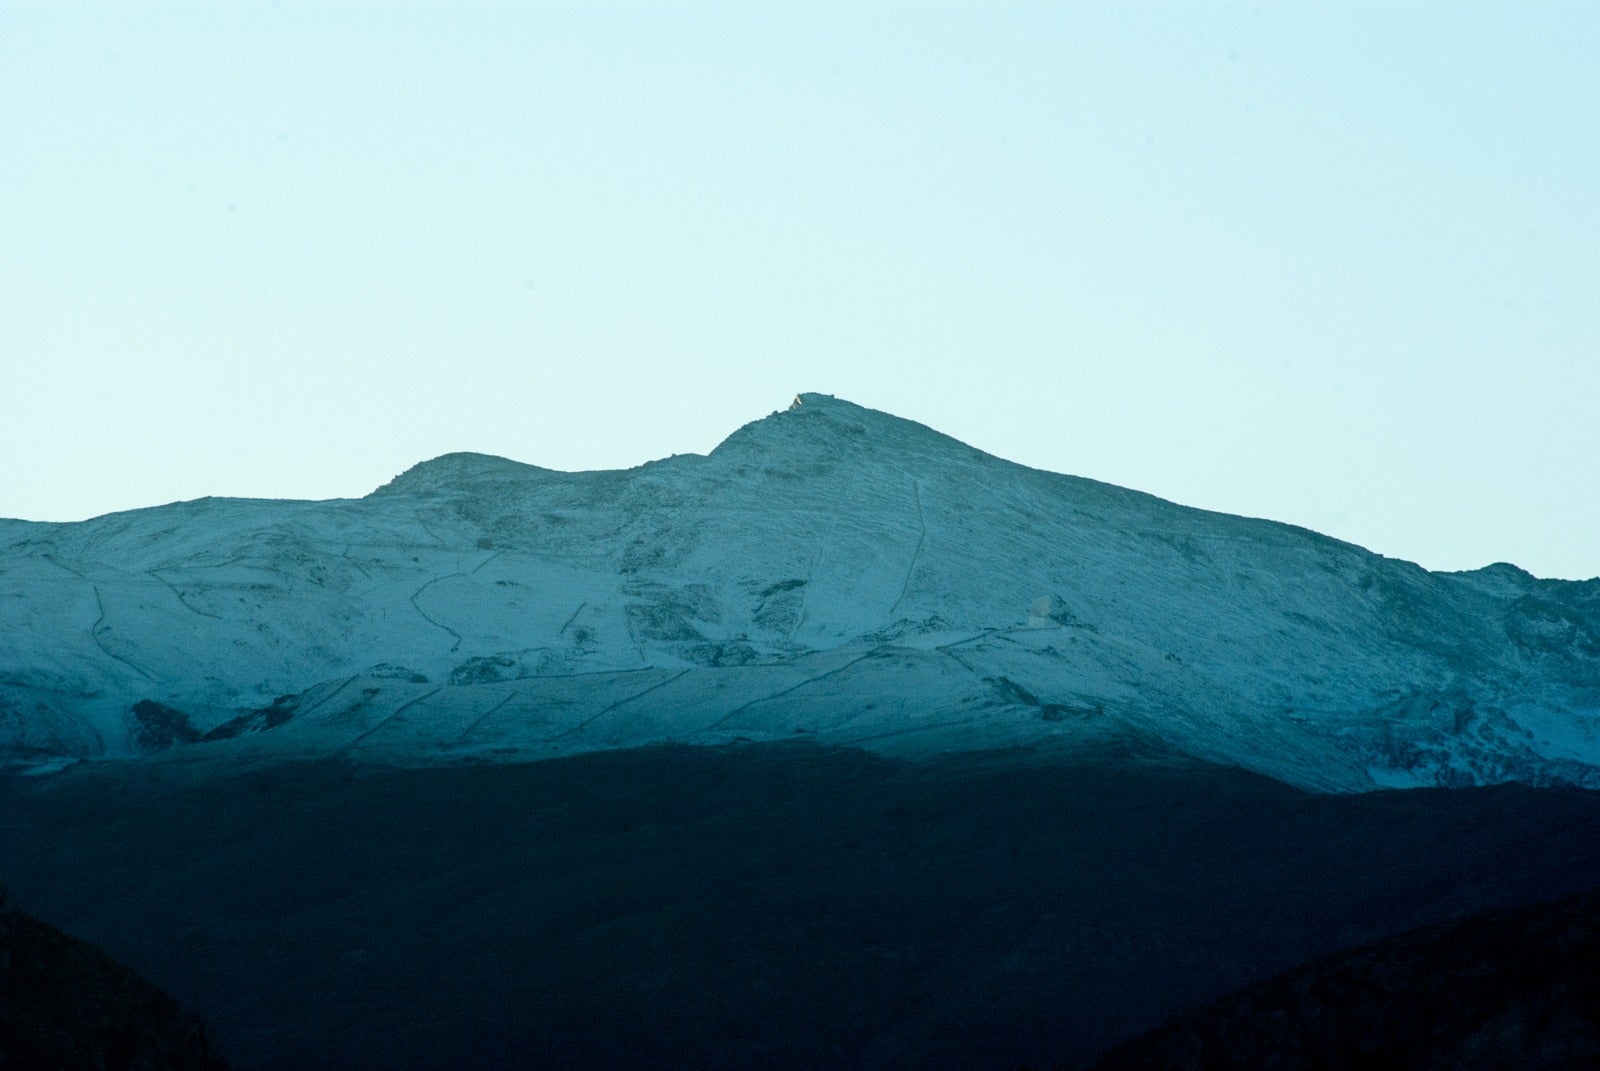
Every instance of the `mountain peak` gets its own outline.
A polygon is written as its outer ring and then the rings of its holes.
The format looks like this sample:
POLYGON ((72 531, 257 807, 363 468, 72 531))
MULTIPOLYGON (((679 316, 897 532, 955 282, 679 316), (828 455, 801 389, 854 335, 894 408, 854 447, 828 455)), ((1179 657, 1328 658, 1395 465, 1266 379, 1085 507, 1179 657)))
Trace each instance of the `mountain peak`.
POLYGON ((986 454, 921 424, 820 393, 801 393, 794 404, 738 429, 713 451, 619 471, 565 473, 478 453, 451 453, 414 466, 362 503, 223 502, 55 528, 6 548, 7 596, 0 622, 0 754, 66 756, 238 738, 284 754, 326 738, 386 755, 554 753, 653 742, 791 738, 927 750, 1070 744, 1129 732, 1308 787, 1344 789, 1503 780, 1600 785, 1600 610, 1589 587, 1532 580, 1509 565, 1447 578, 1288 526, 1195 510, 1089 480, 1040 472, 986 454))
MULTIPOLYGON (((858 449, 868 448, 902 454, 945 454, 954 449, 966 456, 987 456, 969 446, 917 422, 820 392, 803 392, 795 395, 790 405, 738 428, 711 451, 722 458, 744 454, 783 455, 814 458, 819 454, 839 458, 858 449)), ((379 497, 403 494, 429 494, 465 490, 496 490, 557 475, 573 475, 499 456, 460 450, 417 463, 370 493, 379 497)), ((646 463, 647 468, 670 459, 646 463)))
POLYGON ((414 465, 371 493, 375 496, 439 492, 486 484, 521 483, 546 474, 551 470, 497 456, 473 452, 452 452, 414 465))
POLYGON ((737 429, 712 451, 712 456, 725 457, 745 454, 778 455, 837 461, 861 451, 900 457, 959 456, 966 458, 988 455, 921 423, 823 393, 805 392, 796 395, 789 406, 737 429))
POLYGON ((802 392, 797 394, 787 411, 797 411, 808 407, 812 412, 831 408, 842 408, 869 411, 850 402, 842 400, 831 394, 812 392, 802 392))

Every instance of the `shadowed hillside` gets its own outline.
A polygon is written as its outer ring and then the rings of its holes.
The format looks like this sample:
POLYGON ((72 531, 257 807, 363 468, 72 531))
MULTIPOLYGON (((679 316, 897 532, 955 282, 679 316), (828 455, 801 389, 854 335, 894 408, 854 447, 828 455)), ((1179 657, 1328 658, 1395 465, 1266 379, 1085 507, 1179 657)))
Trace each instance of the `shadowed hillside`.
POLYGON ((1272 1068, 1278 1071, 1360 1071, 1376 1067, 1401 1067, 1419 1071, 1563 1071, 1600 1066, 1600 890, 1555 903, 1488 913, 1428 928, 1321 960, 1174 1019, 1096 1062, 1091 1071, 1174 1071, 1272 1068))
POLYGON ((1519 786, 1326 796, 1129 744, 1088 755, 993 753, 910 762, 808 745, 635 749, 537 763, 398 770, 330 763, 274 767, 224 778, 176 764, 108 764, 0 783, 0 860, 22 905, 136 967, 206 1018, 222 1051, 238 1068, 515 1068, 552 1062, 656 1068, 955 1067, 997 1069, 1079 1062, 1171 1015, 1319 955, 1471 911, 1519 904, 1600 884, 1600 794, 1519 786))
POLYGON ((226 1071, 224 1064, 211 1053, 203 1026, 168 996, 91 946, 69 937, 10 906, 4 888, 0 886, 0 1068, 10 1071, 41 1069, 103 1069, 107 1071, 226 1071))

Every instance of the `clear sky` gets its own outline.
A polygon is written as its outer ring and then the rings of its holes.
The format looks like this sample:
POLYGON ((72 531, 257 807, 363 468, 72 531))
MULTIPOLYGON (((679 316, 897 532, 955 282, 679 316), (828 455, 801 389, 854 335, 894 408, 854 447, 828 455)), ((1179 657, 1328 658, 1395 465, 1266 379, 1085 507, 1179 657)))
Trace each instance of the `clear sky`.
POLYGON ((1438 569, 1511 560, 1545 576, 1588 577, 1600 572, 1600 4, 984 3, 27 4, 0 6, 0 515, 59 520, 208 494, 306 498, 361 495, 422 458, 468 448, 562 469, 619 467, 712 445, 809 389, 914 418, 1009 459, 1142 489, 1191 505, 1294 522, 1438 569))

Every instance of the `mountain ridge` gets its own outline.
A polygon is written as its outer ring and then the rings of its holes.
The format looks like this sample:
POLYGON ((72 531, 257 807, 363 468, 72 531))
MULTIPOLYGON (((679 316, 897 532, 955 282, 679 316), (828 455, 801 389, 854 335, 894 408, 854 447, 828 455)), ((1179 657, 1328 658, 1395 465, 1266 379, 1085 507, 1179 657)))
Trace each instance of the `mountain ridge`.
POLYGON ((801 394, 792 406, 738 428, 708 454, 681 454, 630 469, 567 473, 466 451, 422 462, 362 498, 321 501, 205 499, 67 524, 0 528, 0 652, 0 754, 40 762, 206 748, 221 762, 345 751, 402 763, 553 754, 635 744, 794 737, 909 751, 1061 745, 1123 733, 1151 733, 1188 752, 1324 790, 1498 781, 1600 783, 1600 582, 1541 581, 1511 566, 1440 575, 1295 526, 1195 509, 1115 486, 1006 462, 914 422, 818 394, 801 394))

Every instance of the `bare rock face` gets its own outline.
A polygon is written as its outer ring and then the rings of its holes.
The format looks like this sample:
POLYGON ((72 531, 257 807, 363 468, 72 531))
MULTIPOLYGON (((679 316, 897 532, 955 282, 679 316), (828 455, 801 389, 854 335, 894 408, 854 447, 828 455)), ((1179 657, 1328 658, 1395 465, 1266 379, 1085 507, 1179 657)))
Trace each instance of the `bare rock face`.
POLYGON ((1318 961, 1171 1020, 1154 1031, 1103 1056, 1091 1070, 1268 1068, 1285 1071, 1403 1067, 1423 1071, 1515 1069, 1550 1071, 1600 1066, 1600 889, 1555 903, 1488 913, 1416 931, 1318 961))
POLYGON ((225 1071, 225 1064, 211 1052, 204 1026, 164 993, 85 942, 78 941, 7 905, 4 890, 0 887, 0 1067, 8 1071, 35 1068, 75 1068, 118 1071, 225 1071))

